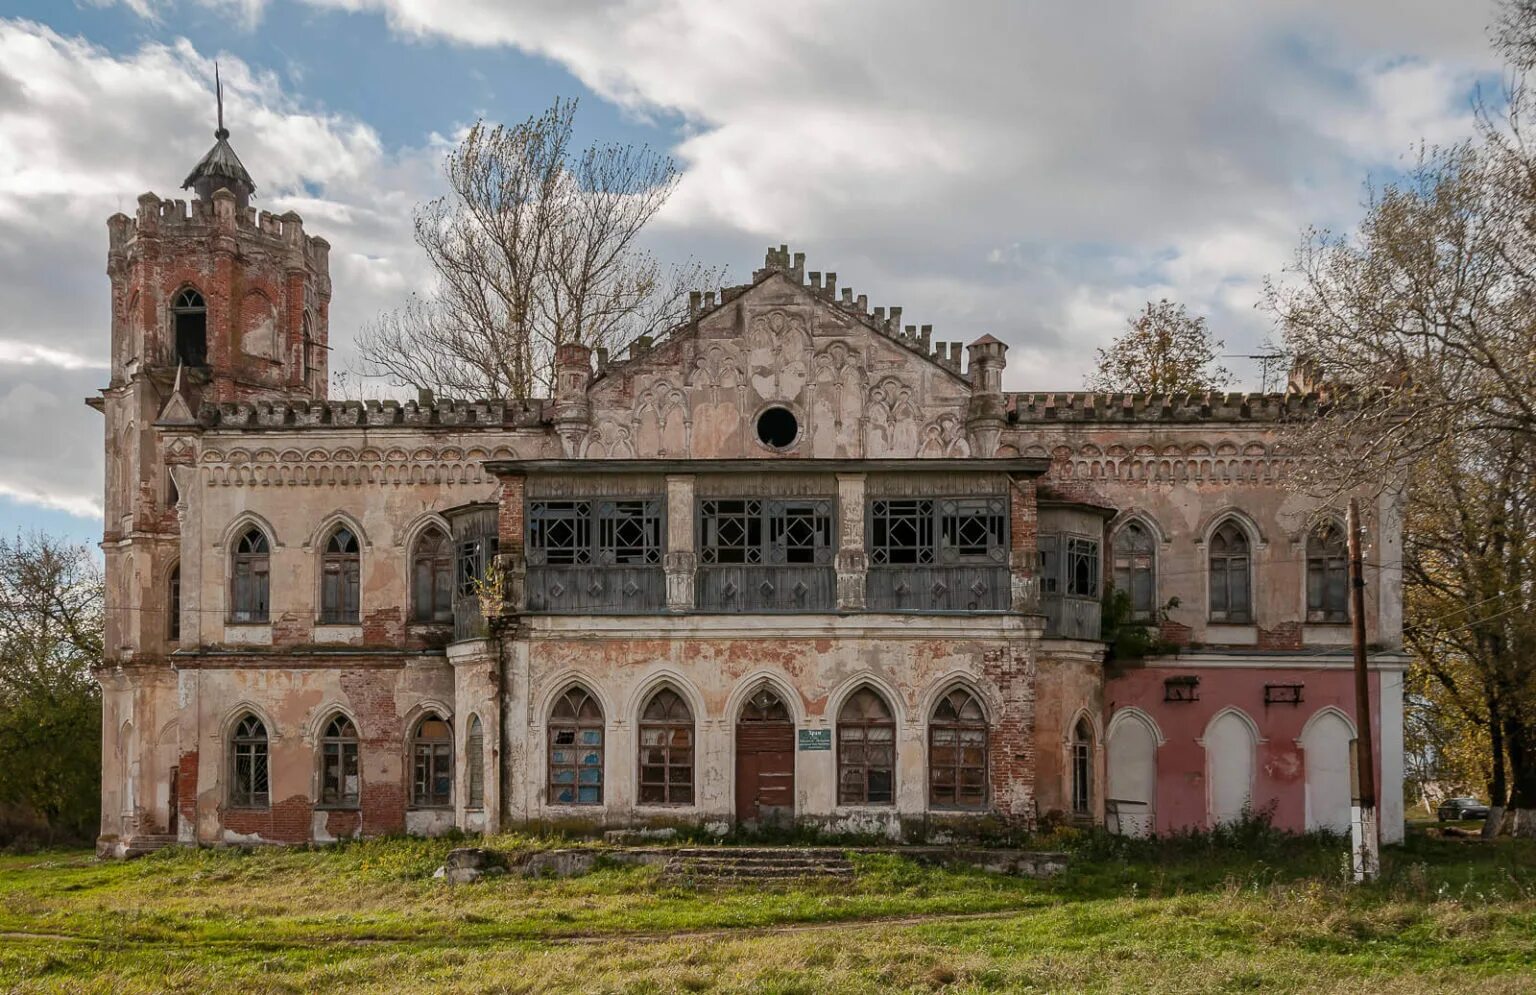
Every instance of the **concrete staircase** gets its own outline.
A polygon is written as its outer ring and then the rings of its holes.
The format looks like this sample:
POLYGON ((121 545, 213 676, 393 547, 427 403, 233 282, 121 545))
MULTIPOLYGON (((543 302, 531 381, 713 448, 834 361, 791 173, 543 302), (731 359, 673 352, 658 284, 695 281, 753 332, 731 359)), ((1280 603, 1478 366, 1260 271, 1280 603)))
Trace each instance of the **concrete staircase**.
POLYGON ((851 880, 855 872, 845 850, 833 848, 756 847, 716 847, 680 848, 672 852, 663 870, 662 880, 671 883, 718 884, 826 879, 851 880))

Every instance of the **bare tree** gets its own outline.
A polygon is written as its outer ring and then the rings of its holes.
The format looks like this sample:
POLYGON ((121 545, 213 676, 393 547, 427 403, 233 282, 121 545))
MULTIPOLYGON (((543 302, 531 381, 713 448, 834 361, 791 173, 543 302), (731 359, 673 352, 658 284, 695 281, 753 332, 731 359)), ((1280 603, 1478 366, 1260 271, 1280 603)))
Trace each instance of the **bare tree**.
POLYGON ((417 209, 414 236, 437 272, 435 289, 380 317, 360 337, 361 373, 457 395, 528 398, 549 392, 555 348, 566 341, 607 348, 669 327, 687 316, 686 292, 718 281, 722 274, 692 262, 668 271, 638 243, 638 236, 675 190, 679 177, 674 161, 647 148, 606 143, 575 149, 572 132, 577 102, 557 100, 547 112, 511 127, 477 123, 444 161, 449 193, 417 209))
POLYGON ((1097 350, 1097 369, 1084 380, 1089 390, 1156 394, 1196 393, 1221 388, 1230 381, 1231 373, 1215 361, 1222 342, 1212 340, 1204 317, 1190 315, 1183 305, 1163 299, 1155 303, 1149 301, 1142 312, 1129 319, 1127 331, 1114 341, 1109 348, 1097 350))

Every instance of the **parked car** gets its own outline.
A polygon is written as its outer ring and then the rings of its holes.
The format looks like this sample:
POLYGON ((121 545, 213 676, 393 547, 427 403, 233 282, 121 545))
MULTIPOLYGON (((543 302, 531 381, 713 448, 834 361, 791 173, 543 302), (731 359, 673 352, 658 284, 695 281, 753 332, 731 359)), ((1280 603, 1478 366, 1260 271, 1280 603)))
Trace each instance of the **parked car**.
POLYGON ((1437 814, 1439 821, 1486 819, 1489 814, 1489 807, 1472 797, 1454 797, 1442 802, 1438 809, 1437 814))

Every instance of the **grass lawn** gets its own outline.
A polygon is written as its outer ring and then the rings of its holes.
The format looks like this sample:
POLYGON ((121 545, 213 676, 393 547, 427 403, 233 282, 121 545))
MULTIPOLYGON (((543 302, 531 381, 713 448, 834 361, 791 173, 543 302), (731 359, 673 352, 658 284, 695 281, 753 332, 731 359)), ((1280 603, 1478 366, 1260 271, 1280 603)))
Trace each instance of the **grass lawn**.
MULTIPOLYGON (((1362 889, 1343 883, 1344 844, 1254 831, 1229 836, 1137 843, 1067 833, 1051 842, 1074 855, 1067 875, 1045 882, 922 867, 892 856, 857 856, 854 882, 698 891, 659 884, 655 868, 609 868, 569 881, 500 878, 453 888, 431 878, 451 842, 387 839, 311 851, 172 851, 129 863, 99 863, 83 851, 0 857, 0 992, 666 992, 675 991, 812 992, 1143 991, 1427 992, 1536 993, 1536 842, 1438 840, 1418 834, 1388 853, 1382 882, 1362 889)), ((491 842, 499 847, 551 845, 548 841, 506 837, 491 842)))

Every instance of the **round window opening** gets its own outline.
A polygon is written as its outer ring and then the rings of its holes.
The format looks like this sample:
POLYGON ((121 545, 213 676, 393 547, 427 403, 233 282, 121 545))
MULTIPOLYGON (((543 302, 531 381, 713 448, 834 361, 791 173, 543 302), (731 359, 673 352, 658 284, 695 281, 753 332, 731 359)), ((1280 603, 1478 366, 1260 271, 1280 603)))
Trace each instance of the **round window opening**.
POLYGON ((758 417, 757 430, 759 438, 764 444, 776 449, 784 449, 794 443, 798 433, 798 422, 793 413, 783 407, 774 407, 766 410, 758 417))

